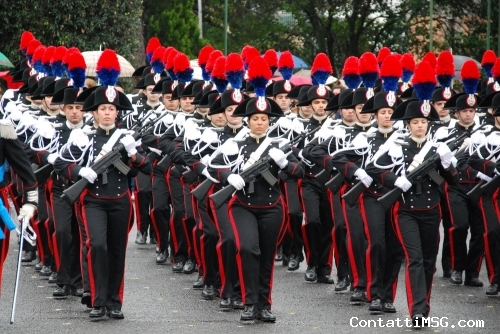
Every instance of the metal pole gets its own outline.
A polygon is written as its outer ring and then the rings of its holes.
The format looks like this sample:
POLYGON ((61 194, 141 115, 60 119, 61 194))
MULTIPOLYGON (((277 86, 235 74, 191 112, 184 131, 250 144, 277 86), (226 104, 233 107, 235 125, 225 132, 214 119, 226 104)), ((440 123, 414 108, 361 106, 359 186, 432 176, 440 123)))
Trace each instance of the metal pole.
POLYGON ((430 12, 429 29, 430 33, 429 40, 429 51, 432 52, 433 48, 433 0, 430 0, 430 12))
POLYGON ((487 3, 487 32, 486 49, 488 50, 490 49, 490 45, 491 29, 491 0, 488 0, 487 3))
POLYGON ((228 46, 227 37, 227 33, 228 15, 228 0, 225 0, 224 3, 224 54, 227 55, 228 46))
POLYGON ((198 5, 198 18, 199 22, 200 38, 203 38, 203 34, 202 19, 202 4, 201 0, 199 0, 197 1, 198 5))

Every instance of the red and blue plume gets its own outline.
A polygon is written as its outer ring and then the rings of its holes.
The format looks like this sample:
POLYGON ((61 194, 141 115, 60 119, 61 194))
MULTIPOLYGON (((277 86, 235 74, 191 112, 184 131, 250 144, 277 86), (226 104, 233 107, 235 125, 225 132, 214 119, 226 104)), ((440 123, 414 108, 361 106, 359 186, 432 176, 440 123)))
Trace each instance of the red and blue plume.
POLYGON ((174 48, 171 48, 168 54, 167 61, 165 67, 171 79, 175 81, 176 80, 178 80, 177 76, 175 73, 174 68, 175 64, 174 61, 175 57, 179 54, 179 51, 174 48))
POLYGON ((391 50, 387 47, 382 47, 379 51, 377 56, 377 60, 379 68, 381 68, 384 61, 387 56, 391 55, 391 50))
MULTIPOLYGON (((242 49, 241 52, 241 56, 244 63, 245 63, 248 50, 253 47, 249 45, 245 45, 242 49)), ((247 69, 246 67, 245 69, 247 69)))
POLYGON ((401 65, 403 70, 402 79, 403 82, 408 83, 413 75, 415 71, 415 61, 413 55, 409 53, 405 53, 401 58, 401 65))
POLYGON ((461 71, 461 79, 463 84, 464 90, 466 94, 475 94, 480 80, 480 75, 478 67, 474 60, 467 60, 463 65, 461 71))
POLYGON ((426 101, 430 100, 434 91, 436 84, 436 78, 433 69, 429 63, 425 61, 421 61, 416 68, 415 72, 413 77, 412 84, 416 93, 420 101, 426 101))
POLYGON ((294 63, 293 56, 289 51, 285 51, 280 54, 280 57, 278 63, 278 68, 284 80, 290 80, 292 76, 295 65, 294 63))
POLYGON ((227 80, 230 84, 232 88, 237 89, 241 89, 245 73, 243 61, 240 55, 236 53, 231 53, 226 57, 225 64, 225 73, 227 80))
MULTIPOLYGON (((33 64, 32 58, 37 48, 42 45, 40 41, 36 39, 33 39, 29 44, 27 49, 26 52, 26 56, 33 67, 34 67, 33 64)), ((41 62, 41 59, 40 60, 41 62)))
POLYGON ((274 74, 278 68, 278 57, 277 52, 273 49, 269 49, 264 53, 263 58, 267 61, 269 65, 273 75, 275 75, 274 74))
POLYGON ((254 87, 255 92, 258 97, 265 97, 265 89, 268 83, 272 76, 272 73, 269 67, 269 65, 265 59, 260 57, 255 57, 249 65, 248 70, 248 77, 247 79, 254 87))
POLYGON ((391 55, 394 55, 398 60, 399 61, 401 62, 402 55, 399 53, 396 52, 391 55))
POLYGON ((223 93, 227 87, 228 81, 226 77, 225 71, 226 57, 224 56, 220 56, 215 60, 211 73, 211 81, 215 84, 216 88, 219 93, 223 93))
POLYGON ((30 32, 28 31, 24 31, 21 36, 20 45, 20 49, 25 56, 30 42, 35 39, 34 35, 30 32))
POLYGON ((210 76, 211 78, 211 73, 215 64, 215 61, 220 57, 225 55, 219 50, 215 50, 210 53, 210 54, 206 64, 206 70, 207 72, 210 76))
POLYGON ((68 65, 70 57, 72 53, 76 52, 80 53, 80 51, 79 49, 75 47, 72 47, 67 50, 67 51, 64 58, 63 59, 62 64, 66 72, 68 72, 68 65))
POLYGON ((96 69, 97 76, 102 86, 115 86, 118 80, 119 75, 121 70, 118 58, 114 50, 109 49, 105 49, 102 53, 98 60, 97 64, 96 69))
POLYGON ((193 72, 194 72, 192 68, 188 57, 183 53, 179 53, 175 56, 174 61, 174 72, 176 76, 180 83, 187 83, 191 81, 193 76, 193 72))
POLYGON ((436 67, 437 61, 436 55, 432 52, 427 52, 424 56, 422 60, 428 62, 432 69, 435 71, 436 67))
POLYGON ((86 68, 87 68, 85 60, 82 54, 78 51, 73 51, 67 58, 67 62, 68 70, 67 68, 68 77, 73 80, 73 86, 76 88, 82 88, 85 86, 86 72, 86 68))
POLYGON ((384 91, 389 92, 391 91, 394 92, 398 89, 398 82, 402 75, 402 67, 400 62, 395 55, 388 55, 384 60, 381 67, 380 72, 380 76, 383 81, 382 86, 383 84, 384 91))
POLYGON ((158 38, 157 37, 153 37, 151 38, 150 38, 146 47, 146 54, 148 62, 149 63, 151 64, 151 59, 155 50, 161 46, 161 44, 158 38))
POLYGON ((487 50, 483 55, 481 63, 482 68, 484 71, 487 77, 489 78, 493 77, 492 73, 492 69, 496 61, 496 56, 495 52, 491 50, 487 50))
POLYGON ((455 74, 454 58, 451 52, 446 50, 441 52, 437 58, 436 73, 437 80, 443 88, 451 87, 453 78, 455 74))
POLYGON ((47 47, 43 56, 42 59, 43 66, 45 67, 45 71, 48 76, 50 76, 54 75, 53 70, 51 66, 51 60, 54 53, 56 49, 54 46, 51 46, 47 47))
POLYGON ((259 57, 260 57, 260 53, 257 48, 249 46, 246 50, 245 57, 242 56, 243 61, 244 63, 245 69, 248 69, 248 67, 250 63, 254 58, 259 57))
POLYGON ((162 46, 159 46, 153 53, 150 63, 152 67, 154 73, 160 74, 164 71, 165 67, 163 61, 163 56, 165 52, 166 48, 162 46))
POLYGON ((354 56, 349 56, 345 61, 344 66, 342 72, 342 77, 348 88, 352 90, 356 89, 361 83, 361 78, 359 74, 359 59, 354 56))
POLYGON ((67 52, 67 48, 64 46, 58 46, 52 56, 52 58, 50 62, 54 76, 58 77, 62 77, 65 71, 65 67, 63 65, 63 60, 67 52))
POLYGON ((42 45, 39 45, 36 49, 32 55, 31 63, 33 68, 38 72, 36 73, 46 73, 45 66, 44 68, 42 59, 44 54, 46 50, 46 47, 42 45))
POLYGON ((313 82, 318 85, 324 85, 328 79, 329 76, 333 73, 333 69, 328 56, 324 53, 320 53, 316 55, 316 56, 313 62, 311 70, 311 77, 313 82))
POLYGON ((203 47, 200 51, 198 55, 198 64, 200 67, 202 71, 202 77, 204 81, 210 81, 210 75, 206 70, 206 65, 208 61, 209 57, 211 53, 214 49, 212 46, 208 45, 203 47))
POLYGON ((360 75, 362 79, 363 85, 367 88, 373 88, 379 76, 379 71, 377 59, 373 53, 369 52, 365 52, 360 58, 360 65, 359 67, 360 71, 360 75))
POLYGON ((492 69, 492 75, 496 83, 500 84, 500 58, 497 58, 494 65, 492 69))

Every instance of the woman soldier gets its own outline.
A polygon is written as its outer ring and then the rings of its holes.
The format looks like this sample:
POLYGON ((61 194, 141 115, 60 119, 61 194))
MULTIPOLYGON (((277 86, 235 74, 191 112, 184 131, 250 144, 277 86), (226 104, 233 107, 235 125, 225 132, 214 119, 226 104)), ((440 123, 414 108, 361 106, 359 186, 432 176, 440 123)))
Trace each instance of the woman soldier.
POLYGON ((271 312, 271 291, 275 256, 278 242, 284 231, 285 211, 284 202, 277 183, 271 184, 261 176, 248 183, 238 174, 265 156, 271 157, 269 171, 276 179, 280 170, 292 177, 299 178, 305 173, 294 155, 286 155, 271 138, 265 136, 271 117, 283 117, 284 113, 277 103, 264 97, 266 80, 270 78, 269 64, 259 57, 250 62, 249 76, 258 97, 243 101, 234 111, 233 116, 247 117, 250 130, 249 137, 240 141, 235 141, 230 145, 226 144, 224 150, 209 163, 209 173, 224 186, 231 184, 237 191, 228 204, 228 212, 235 236, 238 253, 236 258, 238 267, 243 301, 245 308, 240 317, 240 321, 250 321, 255 318, 267 322, 275 322, 276 318, 271 312))
POLYGON ((436 144, 426 138, 429 121, 439 120, 438 112, 428 103, 433 90, 428 88, 429 84, 436 81, 430 65, 426 62, 422 62, 418 67, 414 77, 414 86, 421 101, 408 101, 398 106, 392 118, 396 120, 405 120, 411 135, 402 143, 396 142, 392 144, 386 152, 374 158, 372 163, 366 167, 367 173, 372 176, 375 182, 389 188, 398 187, 403 191, 403 196, 397 200, 392 209, 394 229, 402 246, 406 259, 407 300, 413 326, 420 327, 424 324, 424 318, 428 317, 430 309, 430 297, 433 277, 439 244, 440 206, 439 185, 427 175, 420 177, 418 183, 413 184, 405 177, 419 164, 438 155, 440 159, 436 159, 435 168, 447 181, 453 183, 457 181, 457 173, 451 162, 453 155, 446 144, 436 144), (420 82, 428 86, 421 89, 420 82))
MULTIPOLYGON (((101 80, 106 85, 95 89, 93 104, 82 111, 97 110, 98 128, 87 138, 81 130, 74 130, 70 137, 68 148, 61 153, 54 163, 54 168, 58 174, 73 182, 77 181, 81 176, 90 182, 79 198, 79 202, 87 236, 88 254, 87 252, 93 310, 88 315, 92 318, 104 317, 106 310, 109 317, 119 319, 125 318, 122 311, 124 273, 126 248, 132 210, 128 181, 128 176, 135 176, 139 170, 144 173, 149 174, 153 171, 149 160, 138 152, 135 139, 124 130, 118 129, 115 124, 119 110, 134 110, 126 95, 116 90, 113 85, 116 81, 119 71, 114 80, 101 80), (95 160, 100 158, 120 143, 125 147, 121 151, 121 161, 132 169, 125 175, 113 166, 107 169, 106 175, 99 175, 90 167, 95 160)), ((113 58, 110 50, 105 50, 99 61, 104 57, 113 58)))

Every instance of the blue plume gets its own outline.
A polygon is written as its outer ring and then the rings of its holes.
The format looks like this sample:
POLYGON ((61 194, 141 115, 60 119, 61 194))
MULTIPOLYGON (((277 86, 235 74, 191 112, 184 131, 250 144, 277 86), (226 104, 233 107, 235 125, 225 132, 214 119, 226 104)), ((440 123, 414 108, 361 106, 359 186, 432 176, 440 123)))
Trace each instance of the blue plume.
POLYGON ((164 71, 165 67, 162 61, 160 60, 156 60, 151 63, 151 64, 154 73, 158 73, 160 74, 164 71))
POLYGON ((414 82, 413 87, 419 99, 419 100, 423 101, 426 100, 430 100, 434 91, 435 87, 435 83, 431 82, 424 82, 422 83, 415 83, 414 82))
POLYGON ((57 61, 52 63, 52 68, 54 76, 58 77, 62 77, 65 71, 65 67, 63 66, 62 61, 57 61))
POLYGON ((73 81, 73 86, 76 88, 83 88, 85 85, 86 73, 86 69, 82 68, 73 68, 72 70, 68 70, 68 77, 70 77, 73 81))
MULTIPOLYGON (((282 77, 286 80, 290 80, 292 76, 293 72, 293 68, 286 67, 282 67, 280 70, 282 77)), ((316 73, 318 73, 317 71, 316 73)), ((328 76, 327 77, 328 79, 328 76)), ((325 81, 326 83, 326 80, 325 81)))
POLYGON ((361 78, 359 75, 353 74, 350 74, 343 76, 343 80, 344 80, 346 84, 349 89, 355 89, 359 86, 361 82, 361 78))
POLYGON ((100 81, 102 86, 115 86, 118 80, 118 77, 120 73, 120 71, 113 68, 109 68, 111 69, 102 69, 98 71, 97 76, 100 81))
POLYGON ((449 75, 438 75, 436 76, 439 83, 442 87, 451 87, 452 85, 453 76, 449 75))
POLYGON ((242 82, 244 78, 244 71, 228 71, 227 73, 226 71, 226 76, 228 80, 228 81, 231 85, 231 87, 237 89, 241 89, 242 85, 242 82))
POLYGON ((469 78, 467 79, 462 79, 463 87, 464 85, 464 90, 466 94, 475 94, 478 86, 479 80, 477 79, 473 79, 469 78))
POLYGON ((45 70, 45 72, 47 75, 48 76, 53 76, 53 72, 52 68, 50 64, 50 62, 46 63, 44 63, 43 66, 45 70))
POLYGON ((212 77, 212 81, 215 85, 217 90, 219 93, 223 93, 226 89, 228 82, 227 80, 218 78, 212 77))
POLYGON ((319 84, 315 77, 311 77, 312 81, 312 86, 314 86, 319 85, 319 84))
POLYGON ((38 60, 33 63, 33 67, 37 72, 38 73, 46 73, 45 68, 42 63, 41 60, 38 60))
POLYGON ((330 75, 331 74, 325 71, 318 70, 312 74, 311 75, 311 79, 312 77, 313 81, 317 82, 317 84, 325 84, 328 79, 328 78, 330 75))
POLYGON ((186 70, 178 73, 177 74, 176 76, 179 81, 179 82, 184 83, 190 82, 192 79, 194 70, 191 68, 187 68, 186 70))
POLYGON ((389 76, 385 77, 386 76, 382 77, 383 81, 383 87, 385 92, 391 91, 395 92, 397 90, 399 78, 395 76, 389 76))
POLYGON ((414 72, 406 69, 403 69, 402 80, 404 82, 409 82, 414 72))
POLYGON ((210 81, 210 75, 206 70, 206 64, 202 65, 200 65, 202 72, 202 77, 204 81, 210 81))
POLYGON ((173 69, 171 70, 167 70, 168 73, 170 78, 172 78, 170 79, 174 81, 178 80, 178 78, 176 74, 174 73, 173 69))
POLYGON ((368 88, 372 88, 375 86, 376 80, 377 80, 379 76, 377 72, 367 72, 360 74, 364 87, 368 88))
POLYGON ((493 76, 492 71, 492 69, 494 65, 493 63, 484 63, 486 64, 482 64, 482 68, 484 71, 487 77, 489 77, 489 78, 493 76))
POLYGON ((266 78, 262 77, 256 77, 251 80, 249 80, 252 85, 254 86, 254 90, 256 94, 256 96, 261 97, 265 97, 265 89, 268 82, 268 81, 266 78))

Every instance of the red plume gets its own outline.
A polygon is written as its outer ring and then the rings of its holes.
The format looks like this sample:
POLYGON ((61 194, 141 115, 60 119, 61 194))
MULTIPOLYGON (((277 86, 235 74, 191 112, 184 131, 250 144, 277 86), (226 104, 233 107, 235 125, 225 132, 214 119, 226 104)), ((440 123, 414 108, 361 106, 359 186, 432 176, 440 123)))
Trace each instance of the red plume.
POLYGON ((222 55, 217 58, 214 62, 214 64, 211 73, 211 77, 224 80, 226 79, 225 69, 226 61, 226 57, 222 55))
POLYGON ((481 63, 481 65, 488 64, 494 64, 496 61, 496 57, 497 59, 495 52, 491 50, 487 50, 483 55, 481 63))
POLYGON ((436 83, 436 79, 432 66, 426 61, 421 61, 418 65, 415 71, 412 81, 412 83, 414 86, 418 84, 427 83, 436 83))
POLYGON ((349 56, 345 61, 344 66, 342 70, 342 76, 344 77, 348 75, 359 75, 359 60, 358 58, 354 56, 349 56))
POLYGON ((437 60, 436 55, 432 52, 427 52, 424 56, 422 60, 428 62, 434 72, 436 68, 437 60))
POLYGON ((247 49, 247 50, 245 58, 242 60, 245 62, 243 63, 248 65, 254 58, 259 57, 260 57, 260 53, 257 48, 251 47, 247 49))
POLYGON ((415 60, 412 54, 408 53, 404 53, 401 59, 401 62, 402 68, 410 71, 413 72, 415 71, 415 60))
POLYGON ((76 52, 80 53, 80 51, 79 49, 75 47, 72 47, 67 50, 65 55, 63 59, 63 64, 69 64, 71 55, 76 52))
POLYGON ((184 53, 180 53, 180 52, 175 56, 174 61, 174 72, 176 73, 183 72, 187 69, 190 68, 190 62, 188 57, 184 53))
POLYGON ((109 49, 105 49, 100 56, 98 60, 96 68, 96 72, 100 71, 102 69, 112 69, 120 71, 120 66, 117 55, 116 54, 114 50, 109 49))
POLYGON ((244 70, 244 65, 240 55, 236 53, 231 53, 226 57, 225 70, 227 72, 245 71, 244 70))
POLYGON ((65 57, 65 61, 67 58, 68 62, 68 66, 69 70, 76 69, 74 68, 79 68, 86 69, 87 67, 85 60, 82 54, 78 51, 71 51, 73 52, 68 52, 70 53, 69 57, 67 56, 65 57))
POLYGON ((295 65, 294 64, 293 56, 289 51, 285 51, 280 54, 278 65, 279 68, 291 68, 293 69, 295 65))
POLYGON ((241 54, 241 56, 244 62, 245 62, 246 57, 247 53, 250 48, 254 48, 253 47, 249 45, 245 45, 242 49, 241 54))
POLYGON ((20 45, 20 50, 24 52, 25 53, 28 47, 30 42, 35 39, 34 35, 30 32, 28 31, 24 31, 21 36, 20 45))
POLYGON ((275 50, 274 49, 270 49, 265 52, 263 57, 268 63, 271 68, 277 68, 278 66, 278 56, 275 50))
POLYGON ((165 69, 166 67, 168 62, 168 58, 170 53, 174 48, 170 46, 166 48, 163 55, 162 62, 164 63, 165 69))
POLYGON ((315 57, 311 70, 311 74, 313 74, 318 71, 327 72, 328 74, 332 74, 333 73, 333 69, 330 60, 326 54, 324 53, 320 53, 315 57))
POLYGON ((43 63, 43 57, 45 53, 46 49, 46 47, 42 45, 39 45, 34 52, 32 57, 32 61, 30 62, 34 63, 36 61, 43 63))
POLYGON ((383 62, 388 55, 391 55, 391 50, 387 47, 382 47, 379 51, 377 57, 377 61, 379 65, 380 66, 381 66, 383 62))
POLYGON ((208 45, 206 46, 204 46, 200 51, 198 55, 198 64, 199 66, 206 65, 207 62, 211 52, 215 50, 214 49, 212 46, 208 45))
POLYGON ((465 79, 475 79, 479 80, 480 78, 480 74, 478 68, 476 64, 473 60, 467 60, 463 65, 461 71, 461 76, 462 80, 465 79))
POLYGON ((500 80, 500 58, 497 58, 494 65, 492 69, 492 77, 494 77, 497 82, 499 78, 500 80))
POLYGON ((206 68, 207 73, 211 73, 215 64, 215 62, 219 57, 223 56, 223 53, 219 50, 215 50, 210 53, 205 69, 206 68))
POLYGON ((360 74, 367 73, 378 73, 379 70, 376 56, 373 53, 369 52, 365 52, 360 58, 360 74))
POLYGON ((153 54, 156 49, 162 45, 157 37, 153 37, 151 38, 150 38, 146 47, 146 54, 153 54))
POLYGON ((33 39, 29 44, 26 53, 28 55, 33 55, 35 51, 38 47, 42 45, 40 41, 36 39, 33 39))
POLYGON ((396 57, 398 60, 399 61, 401 62, 402 56, 400 53, 393 53, 392 55, 396 57))
POLYGON ((439 55, 437 59, 436 71, 436 75, 442 75, 453 76, 455 75, 455 71, 454 60, 452 53, 450 51, 446 50, 447 51, 442 51, 439 55))
POLYGON ((47 47, 42 58, 42 63, 46 64, 47 63, 51 64, 50 63, 50 62, 55 51, 56 51, 56 47, 52 46, 48 46, 50 47, 47 47))
POLYGON ((402 74, 402 67, 396 56, 392 55, 388 55, 385 59, 380 70, 380 77, 394 77, 401 78, 402 74))
POLYGON ((248 71, 248 80, 252 80, 256 78, 263 78, 267 80, 271 80, 272 73, 269 67, 269 65, 265 59, 260 57, 255 57, 250 64, 248 71))
POLYGON ((165 67, 167 70, 171 70, 173 69, 175 65, 174 60, 177 55, 178 53, 179 55, 179 51, 174 48, 172 48, 168 54, 168 58, 165 67))
POLYGON ((66 54, 68 49, 64 46, 58 46, 53 54, 51 59, 51 63, 58 62, 56 61, 60 61, 62 62, 66 54))

